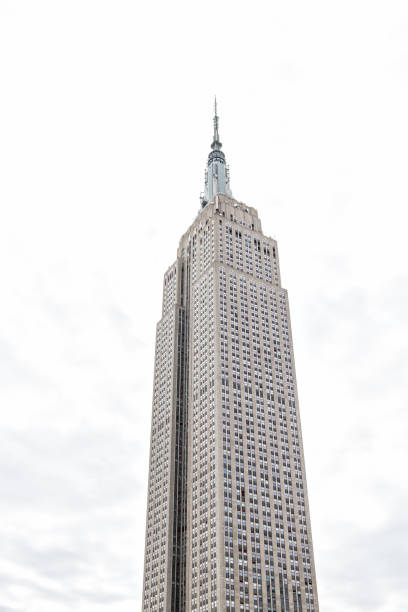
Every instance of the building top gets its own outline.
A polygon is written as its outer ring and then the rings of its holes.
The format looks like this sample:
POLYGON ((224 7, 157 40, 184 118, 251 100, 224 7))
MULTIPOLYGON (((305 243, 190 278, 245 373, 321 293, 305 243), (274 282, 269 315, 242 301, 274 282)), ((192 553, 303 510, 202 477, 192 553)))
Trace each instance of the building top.
POLYGON ((229 184, 229 169, 226 163, 224 152, 221 150, 222 146, 219 136, 219 128, 218 130, 219 119, 217 113, 217 102, 215 97, 214 110, 214 128, 213 141, 211 145, 212 150, 209 155, 205 177, 205 190, 204 194, 201 198, 201 205, 203 209, 217 194, 223 194, 232 197, 231 190, 229 184))
MULTIPOLYGON (((178 256, 184 255, 184 251, 193 240, 194 236, 200 235, 201 231, 205 231, 209 223, 214 221, 215 218, 225 222, 229 228, 235 225, 235 229, 245 232, 250 235, 254 232, 262 232, 262 225, 256 209, 234 199, 230 196, 223 194, 216 194, 213 199, 204 206, 187 230, 180 239, 178 251, 178 256)), ((264 236, 264 239, 272 242, 276 242, 274 237, 264 236)))

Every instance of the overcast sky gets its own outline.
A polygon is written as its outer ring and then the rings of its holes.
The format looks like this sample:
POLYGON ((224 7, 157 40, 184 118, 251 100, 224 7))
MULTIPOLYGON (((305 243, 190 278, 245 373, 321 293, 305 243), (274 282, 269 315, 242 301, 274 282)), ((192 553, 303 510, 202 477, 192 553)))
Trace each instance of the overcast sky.
POLYGON ((265 233, 278 239, 283 286, 289 290, 321 612, 406 612, 408 597, 407 387, 408 7, 406 0, 159 1, 93 0, 0 0, 0 607, 0 612, 133 612, 141 607, 142 577, 155 326, 161 315, 162 274, 175 259, 178 240, 196 216, 211 139, 213 95, 219 99, 220 133, 230 167, 233 196, 258 210, 265 233))

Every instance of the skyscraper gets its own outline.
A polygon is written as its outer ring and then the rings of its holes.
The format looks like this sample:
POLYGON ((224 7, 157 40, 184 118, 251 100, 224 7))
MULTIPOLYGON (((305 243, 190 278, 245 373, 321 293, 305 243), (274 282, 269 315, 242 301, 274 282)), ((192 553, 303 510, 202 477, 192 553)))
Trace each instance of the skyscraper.
POLYGON ((318 604, 291 331, 287 291, 281 287, 277 242, 263 234, 256 210, 232 198, 228 169, 219 136, 217 111, 215 107, 214 132, 199 213, 179 243, 177 258, 164 275, 162 318, 157 324, 147 514, 143 604, 143 611, 197 612, 201 611, 318 612, 318 604))

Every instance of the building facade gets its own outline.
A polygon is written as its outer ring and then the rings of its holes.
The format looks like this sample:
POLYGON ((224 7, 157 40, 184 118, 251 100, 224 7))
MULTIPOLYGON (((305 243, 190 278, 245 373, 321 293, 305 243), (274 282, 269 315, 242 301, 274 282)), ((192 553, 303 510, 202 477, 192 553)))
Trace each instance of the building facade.
POLYGON ((146 529, 143 611, 196 612, 200 611, 319 612, 318 603, 287 290, 281 287, 277 241, 264 235, 256 210, 234 199, 229 188, 229 175, 218 134, 218 118, 215 110, 214 133, 200 212, 180 241, 176 260, 164 275, 162 317, 157 325, 146 529))

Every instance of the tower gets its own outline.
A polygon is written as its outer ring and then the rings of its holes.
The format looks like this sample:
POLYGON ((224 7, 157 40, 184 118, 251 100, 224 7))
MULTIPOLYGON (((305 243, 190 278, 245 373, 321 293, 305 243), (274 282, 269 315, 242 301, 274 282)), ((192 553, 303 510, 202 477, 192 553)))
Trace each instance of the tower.
POLYGON ((277 242, 264 235, 256 210, 232 198, 228 169, 219 136, 217 109, 215 104, 214 131, 200 212, 180 241, 176 260, 164 275, 162 317, 157 325, 146 529, 143 610, 181 612, 251 610, 261 612, 318 612, 318 603, 289 310, 287 291, 281 286, 277 242))

